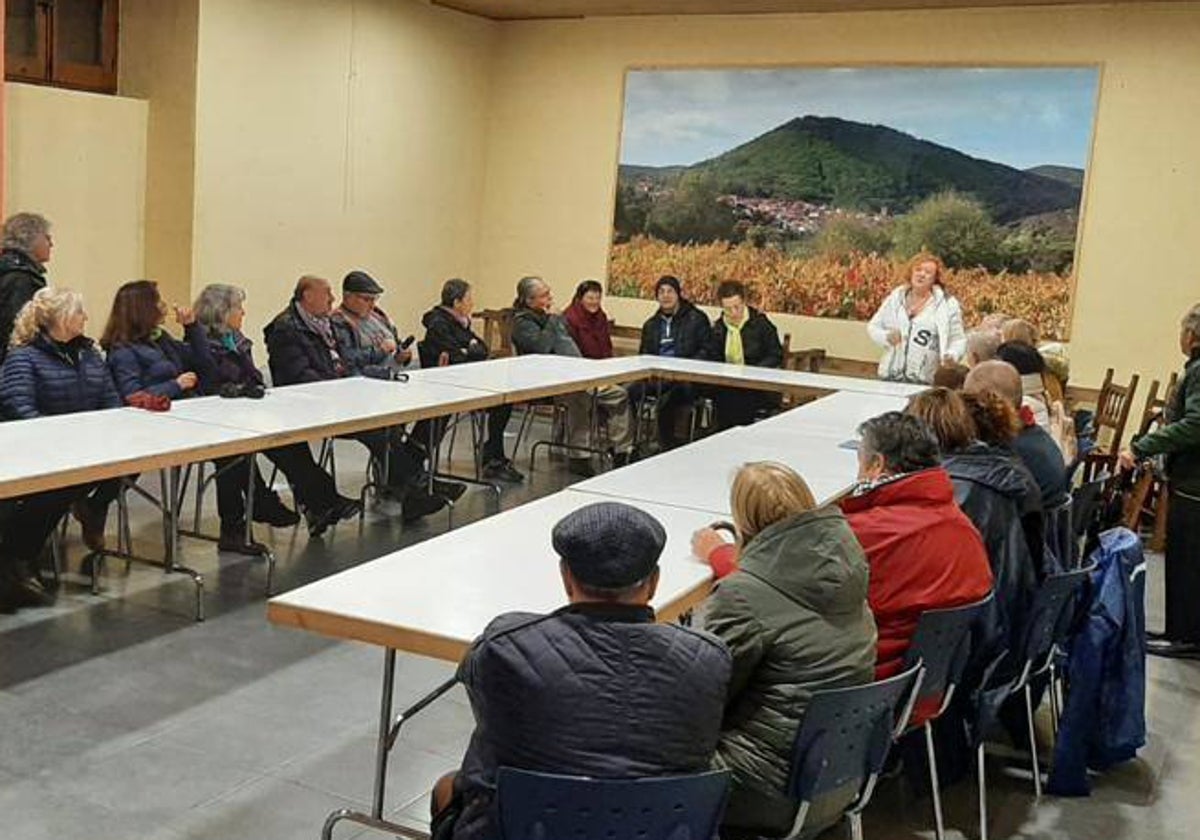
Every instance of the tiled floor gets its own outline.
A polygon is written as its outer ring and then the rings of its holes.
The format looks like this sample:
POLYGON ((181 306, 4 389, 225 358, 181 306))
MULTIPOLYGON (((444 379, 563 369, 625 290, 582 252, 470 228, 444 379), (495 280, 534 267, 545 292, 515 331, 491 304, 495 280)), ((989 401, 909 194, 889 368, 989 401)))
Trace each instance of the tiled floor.
MULTIPOLYGON (((112 564, 103 595, 91 597, 76 576, 56 607, 0 618, 0 837, 4 840, 130 840, 288 840, 318 837, 326 813, 341 807, 366 807, 370 796, 382 652, 274 627, 265 622, 263 565, 253 560, 218 559, 213 544, 184 540, 185 562, 207 575, 209 620, 193 622, 191 583, 136 566, 127 577, 121 564, 112 564)), ((1046 799, 1035 807, 1027 780, 1006 777, 995 766, 990 785, 993 838, 1184 838, 1192 817, 1200 816, 1200 663, 1151 661, 1149 693, 1151 741, 1142 758, 1096 781, 1094 797, 1084 800, 1046 799)), ((457 765, 470 730, 470 712, 457 689, 409 723, 392 757, 387 809, 418 825, 426 819, 427 793, 434 778, 457 765)), ((362 530, 346 524, 322 540, 309 542, 304 532, 274 531, 270 537, 279 559, 277 586, 283 590, 380 555, 445 529, 446 515, 407 530, 373 513, 362 530)), ((883 785, 865 820, 868 838, 909 838, 929 830, 928 803, 908 796, 901 784, 883 785)), ((401 654, 398 665, 396 707, 418 698, 451 674, 449 664, 401 654)), ((976 837, 974 784, 969 780, 946 791, 947 826, 976 837)), ((505 507, 559 489, 566 476, 544 462, 527 486, 505 492, 505 507)), ((338 444, 341 481, 350 488, 362 473, 362 459, 353 443, 338 444)), ((148 506, 134 506, 137 536, 144 551, 155 551, 156 523, 148 506)), ((472 489, 457 508, 456 525, 490 512, 485 494, 472 489)), ((1161 568, 1152 557, 1150 623, 1159 624, 1161 568)), ((336 837, 373 836, 344 825, 336 837)), ((79 546, 71 538, 72 568, 78 564, 79 546)))

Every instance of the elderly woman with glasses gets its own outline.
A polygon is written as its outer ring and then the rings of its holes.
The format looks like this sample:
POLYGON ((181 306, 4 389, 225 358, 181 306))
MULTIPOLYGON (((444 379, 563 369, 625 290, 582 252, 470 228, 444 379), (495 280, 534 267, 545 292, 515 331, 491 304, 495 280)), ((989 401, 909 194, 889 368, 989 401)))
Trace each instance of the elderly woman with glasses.
MULTIPOLYGON (((254 362, 251 342, 242 331, 245 314, 245 292, 238 287, 222 284, 210 284, 202 290, 194 305, 195 319, 206 335, 215 370, 211 380, 204 385, 205 392, 234 397, 261 395, 265 385, 263 376, 254 362)), ((335 522, 356 516, 360 509, 358 501, 341 496, 332 477, 315 462, 308 444, 295 443, 263 452, 286 476, 306 520, 310 537, 319 537, 335 522)), ((240 511, 244 517, 244 496, 248 481, 243 461, 243 466, 233 466, 218 478, 218 497, 229 512, 240 511), (233 475, 233 479, 222 481, 225 474, 233 475)), ((261 477, 256 475, 256 484, 261 483, 261 477)))

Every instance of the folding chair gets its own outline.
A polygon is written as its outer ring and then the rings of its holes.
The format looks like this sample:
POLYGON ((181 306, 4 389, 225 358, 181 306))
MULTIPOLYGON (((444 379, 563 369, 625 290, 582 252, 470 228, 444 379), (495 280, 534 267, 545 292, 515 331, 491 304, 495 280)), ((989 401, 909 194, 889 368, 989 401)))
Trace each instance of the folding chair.
POLYGON ((919 666, 921 677, 915 708, 919 711, 923 704, 939 702, 937 709, 923 720, 910 722, 909 732, 918 726, 924 729, 937 840, 944 839, 944 823, 940 795, 940 786, 933 735, 933 721, 942 716, 951 704, 969 661, 973 630, 982 612, 994 598, 990 593, 984 600, 960 607, 926 611, 919 616, 917 628, 905 657, 905 667, 919 666))
POLYGON ((602 779, 539 773, 503 767, 498 772, 496 795, 500 826, 500 840, 612 840, 616 838, 637 838, 641 840, 709 840, 716 837, 728 794, 729 772, 715 771, 683 776, 629 779, 602 779))
POLYGON ((863 840, 861 813, 868 805, 894 739, 906 726, 919 690, 920 670, 919 664, 892 678, 862 686, 814 692, 801 722, 793 747, 788 795, 800 804, 788 839, 799 837, 814 799, 854 783, 860 784, 858 796, 845 813, 850 826, 852 840, 863 840))

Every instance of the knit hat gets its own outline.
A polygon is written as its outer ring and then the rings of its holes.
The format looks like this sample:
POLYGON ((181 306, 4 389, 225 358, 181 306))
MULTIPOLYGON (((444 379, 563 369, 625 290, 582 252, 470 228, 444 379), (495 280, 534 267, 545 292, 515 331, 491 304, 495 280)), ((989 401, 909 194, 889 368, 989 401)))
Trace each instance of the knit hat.
POLYGON ((346 275, 343 281, 342 288, 343 294, 352 293, 379 295, 385 291, 370 275, 363 271, 355 270, 346 275))
POLYGON ((574 578, 584 585, 605 589, 624 589, 644 580, 654 572, 666 541, 666 534, 661 524, 652 516, 632 506, 615 502, 601 502, 587 505, 566 516, 555 525, 552 532, 552 547, 566 564, 574 578))
POLYGON ((682 293, 680 281, 676 277, 669 275, 664 275, 657 280, 655 287, 655 297, 664 285, 672 287, 676 293, 682 297, 682 293))

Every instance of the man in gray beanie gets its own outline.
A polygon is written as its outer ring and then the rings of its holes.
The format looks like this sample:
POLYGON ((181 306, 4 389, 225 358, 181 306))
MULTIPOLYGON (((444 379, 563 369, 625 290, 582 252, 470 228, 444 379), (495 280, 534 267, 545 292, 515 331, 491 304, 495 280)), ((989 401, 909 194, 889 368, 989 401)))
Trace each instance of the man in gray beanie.
POLYGON ((458 675, 467 689, 476 723, 460 772, 442 778, 433 792, 433 840, 489 840, 499 833, 494 790, 497 769, 504 766, 536 771, 606 778, 648 777, 702 772, 709 768, 719 735, 731 665, 728 649, 712 635, 675 625, 657 623, 649 603, 659 580, 658 562, 667 538, 658 520, 633 506, 604 501, 579 508, 554 525, 552 539, 569 604, 549 615, 510 613, 494 619, 461 662, 458 675))

